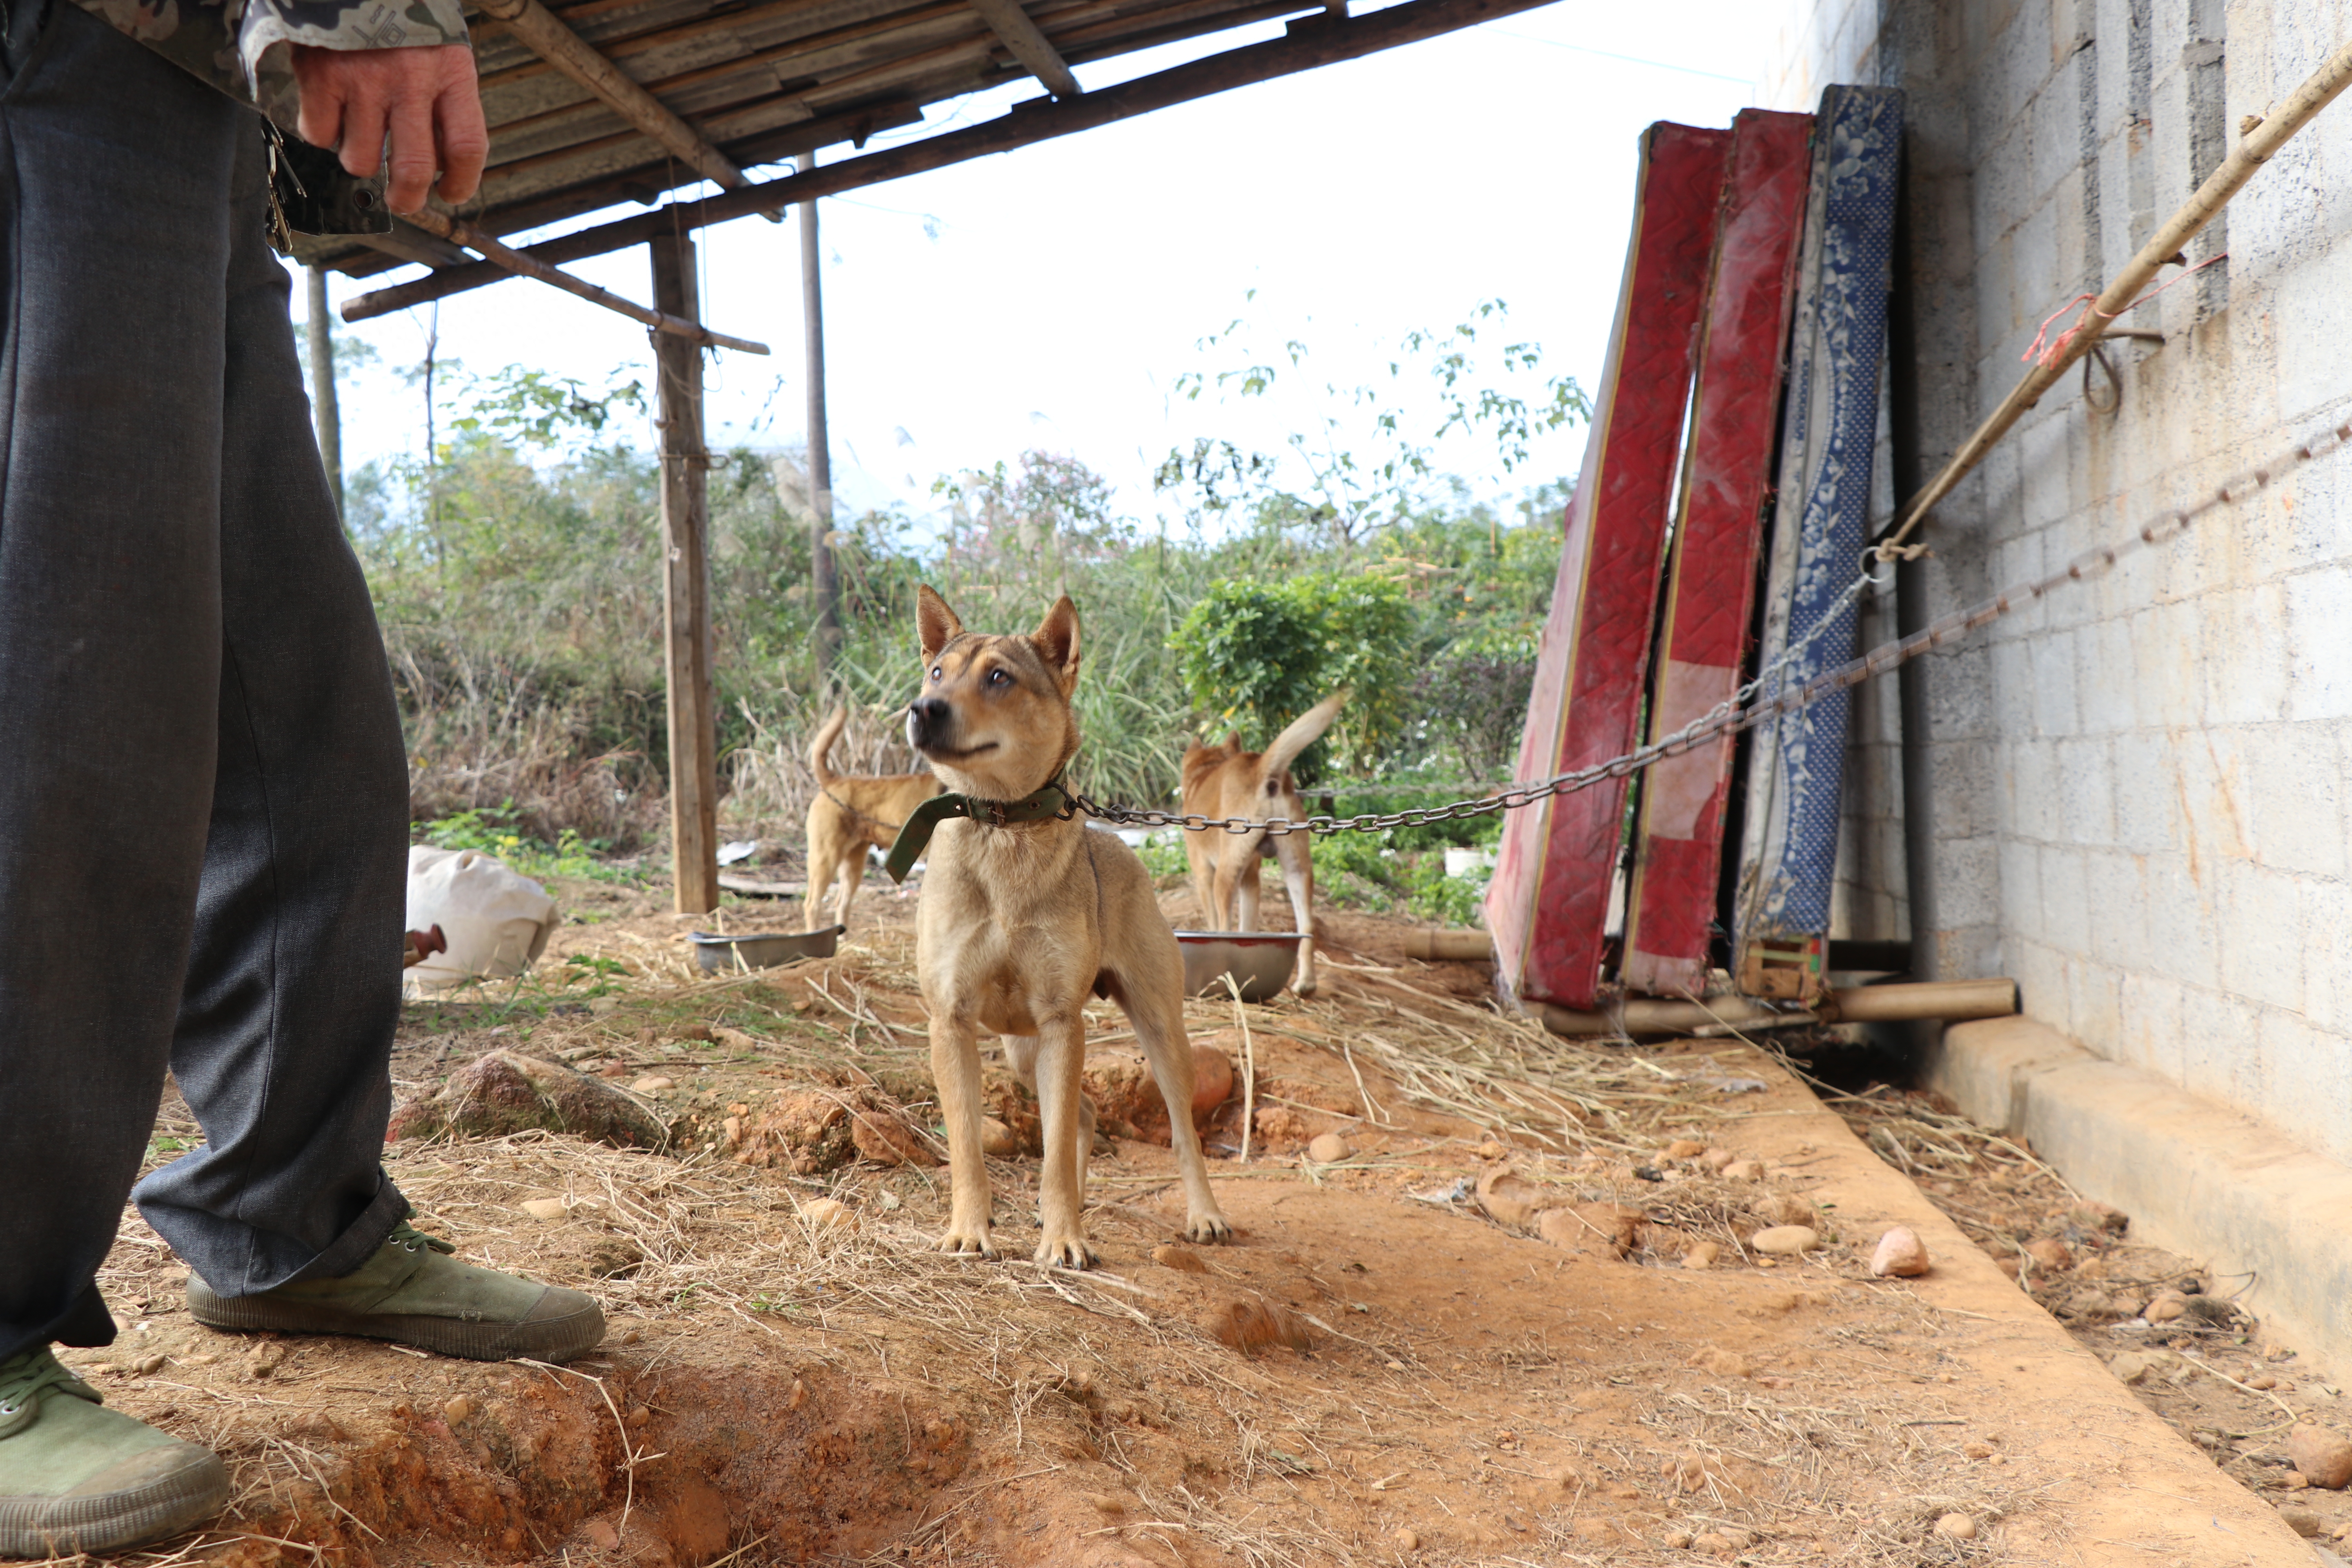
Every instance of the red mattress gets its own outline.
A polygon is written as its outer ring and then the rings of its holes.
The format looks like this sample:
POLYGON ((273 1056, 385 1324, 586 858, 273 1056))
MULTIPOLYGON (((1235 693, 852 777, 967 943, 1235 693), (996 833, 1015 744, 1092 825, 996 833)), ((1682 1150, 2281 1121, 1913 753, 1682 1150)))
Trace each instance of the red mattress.
MULTIPOLYGON (((1779 411, 1797 258, 1809 184, 1811 115, 1748 110, 1737 117, 1717 244, 1701 329, 1691 426, 1669 568, 1646 741, 1655 742, 1706 714, 1731 695, 1738 686, 1751 616, 1762 522, 1779 436, 1779 411)), ((1698 994, 1706 975, 1710 923, 1717 910, 1723 832, 1734 742, 1728 735, 1648 769, 1642 792, 1621 975, 1628 989, 1660 994, 1698 994)))
MULTIPOLYGON (((1602 762, 1633 747, 1659 591, 1665 524, 1732 132, 1657 123, 1642 135, 1634 222, 1614 325, 1546 627, 1516 777, 1535 779, 1602 762)), ((1616 853, 1622 839, 1626 784, 1613 781, 1508 814, 1486 908, 1503 983, 1519 997, 1587 1008, 1595 1002, 1616 853)))

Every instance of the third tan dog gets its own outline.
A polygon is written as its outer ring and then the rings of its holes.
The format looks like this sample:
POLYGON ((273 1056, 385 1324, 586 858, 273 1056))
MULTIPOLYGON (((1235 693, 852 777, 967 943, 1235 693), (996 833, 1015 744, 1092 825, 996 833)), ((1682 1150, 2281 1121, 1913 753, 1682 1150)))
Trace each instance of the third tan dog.
MULTIPOLYGON (((1218 746, 1189 745, 1181 764, 1181 804, 1184 814, 1219 819, 1235 817, 1303 822, 1308 814, 1288 768, 1301 752, 1326 731, 1351 693, 1342 688, 1295 720, 1262 752, 1243 751, 1237 731, 1218 746)), ((1257 931, 1262 846, 1269 843, 1281 867, 1300 940, 1294 990, 1304 998, 1316 994, 1312 867, 1307 834, 1232 834, 1215 830, 1183 835, 1196 895, 1208 930, 1257 931)))
POLYGON ((832 773, 827 755, 846 723, 846 708, 837 707, 812 740, 808 760, 820 788, 810 803, 807 820, 806 930, 817 930, 821 924, 820 901, 825 891, 838 883, 833 923, 845 925, 849 907, 861 884, 868 847, 887 850, 910 812, 945 787, 932 773, 866 776, 842 776, 832 773))
POLYGON ((1089 996, 1108 997, 1127 1014, 1171 1113, 1171 1142, 1187 1203, 1186 1237, 1205 1243, 1232 1234, 1211 1190, 1192 1112, 1193 1066, 1182 1013, 1182 959, 1142 863, 1116 836, 1089 830, 1058 784, 1081 739, 1071 704, 1080 665, 1078 613, 1065 595, 1029 635, 970 634, 939 595, 924 585, 917 612, 925 679, 908 713, 908 739, 957 793, 931 808, 957 814, 937 824, 918 913, 916 966, 929 1020, 932 1068, 950 1152, 951 1208, 941 1250, 996 1258, 989 1179, 981 1145, 983 1113, 979 1036, 1003 1035, 1011 1065, 1039 1098, 1044 1151, 1039 1180, 1040 1262, 1080 1268, 1095 1261, 1081 1219, 1095 1113, 1081 1087, 1089 996))

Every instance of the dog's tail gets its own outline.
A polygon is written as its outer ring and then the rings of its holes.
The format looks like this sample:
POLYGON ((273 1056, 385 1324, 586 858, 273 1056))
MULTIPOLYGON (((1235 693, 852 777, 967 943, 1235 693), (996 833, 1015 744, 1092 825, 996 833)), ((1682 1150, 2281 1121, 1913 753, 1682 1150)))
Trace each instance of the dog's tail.
POLYGON ((827 754, 846 723, 846 706, 837 706, 814 735, 810 743, 809 760, 812 771, 821 787, 829 787, 836 782, 836 776, 830 768, 827 754))
POLYGON ((1327 731, 1351 694, 1351 688, 1341 688, 1288 724, 1261 755, 1259 777, 1270 778, 1289 767, 1298 755, 1327 731))

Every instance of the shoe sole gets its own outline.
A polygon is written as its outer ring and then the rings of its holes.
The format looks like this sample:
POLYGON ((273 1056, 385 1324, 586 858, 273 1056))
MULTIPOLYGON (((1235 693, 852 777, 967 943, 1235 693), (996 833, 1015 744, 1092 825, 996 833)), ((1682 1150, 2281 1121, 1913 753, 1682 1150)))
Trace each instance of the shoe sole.
POLYGON ((472 1321, 439 1317, 356 1313, 320 1306, 271 1300, 263 1297, 200 1299, 193 1287, 188 1294, 191 1317, 206 1327, 231 1331, 275 1331, 323 1334, 385 1340, 449 1356, 479 1361, 501 1361, 526 1358, 559 1363, 586 1352, 602 1342, 605 1329, 601 1310, 593 1305, 564 1317, 526 1323, 472 1321))
POLYGON ((197 1449, 187 1467, 133 1489, 83 1498, 0 1497, 0 1558, 39 1558, 111 1552, 196 1528, 221 1513, 230 1499, 227 1471, 216 1456, 197 1449))

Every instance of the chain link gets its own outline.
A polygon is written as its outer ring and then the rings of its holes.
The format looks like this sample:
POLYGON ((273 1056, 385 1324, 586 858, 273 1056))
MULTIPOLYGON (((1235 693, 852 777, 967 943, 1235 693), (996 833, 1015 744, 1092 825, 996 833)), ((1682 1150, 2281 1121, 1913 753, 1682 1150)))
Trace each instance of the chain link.
POLYGON ((1851 688, 1949 644, 2071 584, 2104 575, 2130 553, 2172 542, 2210 510, 2237 505, 2273 484, 2283 474, 2352 443, 2352 421, 2346 421, 2223 481, 2194 504, 2164 511, 2125 540, 2084 552, 2042 578, 2023 582, 1941 618, 1908 637, 1878 645, 1858 658, 1756 701, 1765 684, 1822 635, 1873 581, 1865 573, 1802 638, 1717 708, 1670 736, 1599 764, 1433 807, 1350 816, 1314 816, 1297 823, 1283 818, 1211 817, 1097 803, 1081 794, 1071 796, 1087 815, 1118 825, 1280 837, 1294 833, 1376 832, 1493 815, 1621 778, 1721 736, 1734 735, 1851 688))

